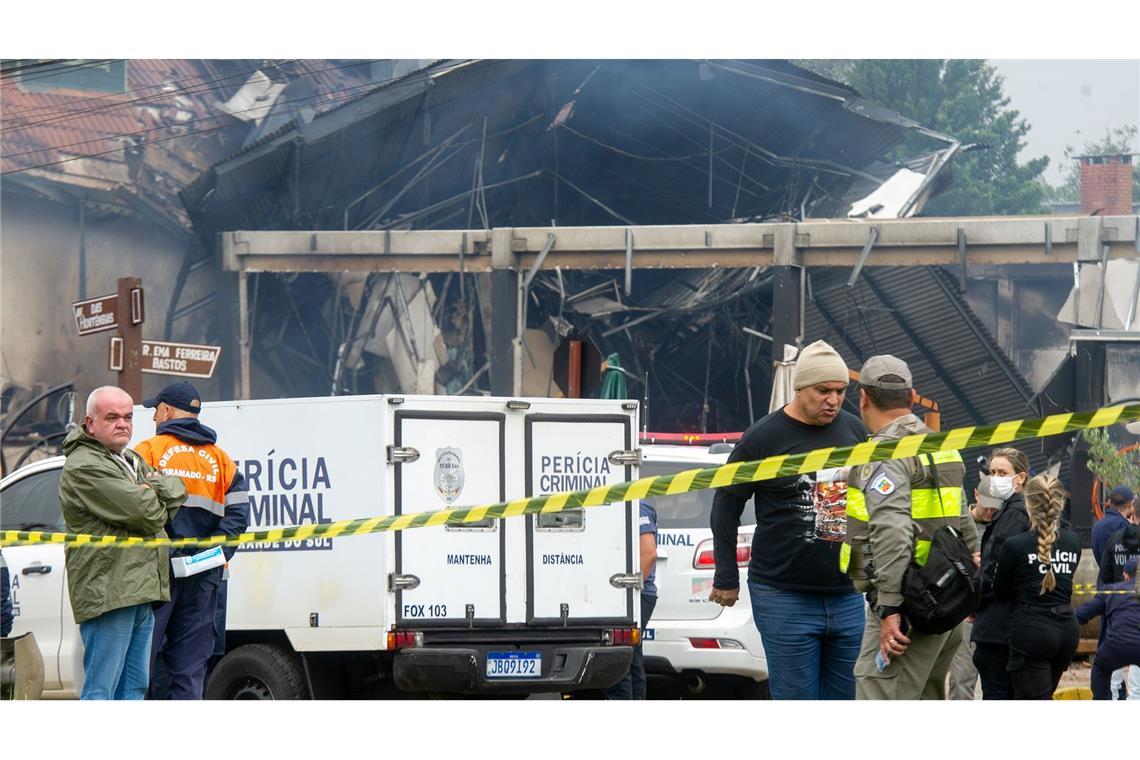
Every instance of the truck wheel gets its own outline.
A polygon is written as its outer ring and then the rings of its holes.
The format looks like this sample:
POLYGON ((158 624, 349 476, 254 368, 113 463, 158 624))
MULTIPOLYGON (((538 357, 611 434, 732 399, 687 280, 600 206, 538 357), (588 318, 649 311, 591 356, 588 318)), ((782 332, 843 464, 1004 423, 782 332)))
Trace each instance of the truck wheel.
POLYGON ((294 700, 306 698, 305 680, 299 661, 295 656, 275 646, 264 644, 251 644, 236 648, 224 656, 211 673, 206 687, 206 698, 214 700, 256 699, 261 700, 294 700))

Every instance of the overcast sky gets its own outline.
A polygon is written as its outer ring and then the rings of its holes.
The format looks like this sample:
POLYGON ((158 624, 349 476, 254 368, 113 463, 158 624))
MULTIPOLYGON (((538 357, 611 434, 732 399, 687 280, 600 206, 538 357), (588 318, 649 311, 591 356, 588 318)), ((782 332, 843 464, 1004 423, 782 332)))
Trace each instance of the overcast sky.
MULTIPOLYGON (((1058 184, 1064 168, 1063 152, 1067 144, 1080 149, 1086 141, 1100 139, 1108 128, 1140 124, 1140 61, 1106 60, 989 60, 1005 79, 1004 90, 1011 100, 1010 107, 1015 108, 1028 120, 1032 128, 1027 137, 1027 146, 1019 157, 1023 161, 1042 155, 1049 155, 1050 163, 1045 175, 1049 183, 1058 184)), ((1140 151, 1135 139, 1131 150, 1140 151)))

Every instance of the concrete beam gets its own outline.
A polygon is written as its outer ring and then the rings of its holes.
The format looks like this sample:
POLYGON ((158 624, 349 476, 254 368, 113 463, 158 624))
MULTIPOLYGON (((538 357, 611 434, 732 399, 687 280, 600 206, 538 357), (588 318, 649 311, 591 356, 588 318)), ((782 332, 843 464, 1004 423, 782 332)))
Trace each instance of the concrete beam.
POLYGON ((773 315, 772 324, 773 350, 772 354, 773 366, 784 359, 784 344, 798 346, 802 343, 803 298, 802 287, 804 274, 803 263, 804 257, 802 251, 797 248, 797 242, 805 242, 796 233, 796 225, 788 223, 775 225, 772 237, 775 276, 773 282, 773 315))
MULTIPOLYGON (((1136 257, 1137 216, 1094 217, 985 217, 885 220, 811 220, 797 223, 637 226, 632 268, 740 268, 778 264, 818 267, 854 267, 873 225, 879 232, 866 266, 896 266, 961 265, 958 249, 959 228, 967 238, 966 265, 1045 264, 1072 263, 1098 243, 1108 246, 1110 259, 1136 257), (788 258, 791 249, 798 262, 775 260, 788 258), (1047 226, 1051 252, 1046 251, 1047 226)), ((468 272, 487 272, 495 268, 528 268, 553 232, 558 240, 544 262, 543 268, 584 269, 625 269, 627 227, 569 227, 505 228, 492 230, 323 232, 241 231, 222 233, 220 245, 225 269, 233 271, 321 272, 338 271, 435 272, 458 271, 460 251, 467 250, 463 265, 468 272)))

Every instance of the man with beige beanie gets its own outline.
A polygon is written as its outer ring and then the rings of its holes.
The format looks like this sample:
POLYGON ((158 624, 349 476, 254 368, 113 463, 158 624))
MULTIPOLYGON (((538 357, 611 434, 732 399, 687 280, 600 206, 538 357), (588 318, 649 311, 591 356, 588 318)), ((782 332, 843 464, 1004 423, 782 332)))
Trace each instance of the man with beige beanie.
MULTIPOLYGON (((710 600, 731 607, 739 598, 739 576, 736 558, 740 518, 748 501, 753 498, 756 520, 748 571, 748 595, 767 658, 772 699, 855 699, 854 666, 859 653, 864 623, 864 600, 839 567, 839 554, 846 531, 846 484, 840 473, 832 471, 724 487, 716 490, 711 518, 716 568, 710 600)), ((869 435, 860 418, 841 409, 850 378, 843 358, 825 341, 817 341, 800 351, 793 374, 795 395, 791 402, 753 424, 744 434, 727 461, 753 461, 773 456, 802 453, 817 449, 855 445, 866 440, 869 435)))

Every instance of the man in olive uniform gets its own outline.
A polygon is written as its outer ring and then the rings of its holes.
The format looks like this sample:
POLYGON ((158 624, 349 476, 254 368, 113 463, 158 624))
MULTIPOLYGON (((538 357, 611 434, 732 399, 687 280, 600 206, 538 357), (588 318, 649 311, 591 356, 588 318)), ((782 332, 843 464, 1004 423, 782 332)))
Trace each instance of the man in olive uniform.
MULTIPOLYGON (((855 667, 856 699, 945 699, 945 678, 961 639, 961 625, 943 634, 931 635, 909 630, 901 612, 903 575, 912 558, 924 565, 935 529, 950 524, 961 532, 968 545, 976 544, 976 529, 965 508, 961 487, 965 471, 959 452, 940 452, 930 455, 872 463, 851 469, 848 482, 847 533, 841 555, 841 568, 850 575, 857 589, 866 593, 872 614, 867 615, 861 650, 855 667)), ((915 434, 931 432, 911 410, 913 401, 912 376, 906 363, 891 355, 869 357, 861 370, 859 383, 860 413, 874 440, 892 440, 915 434)))

